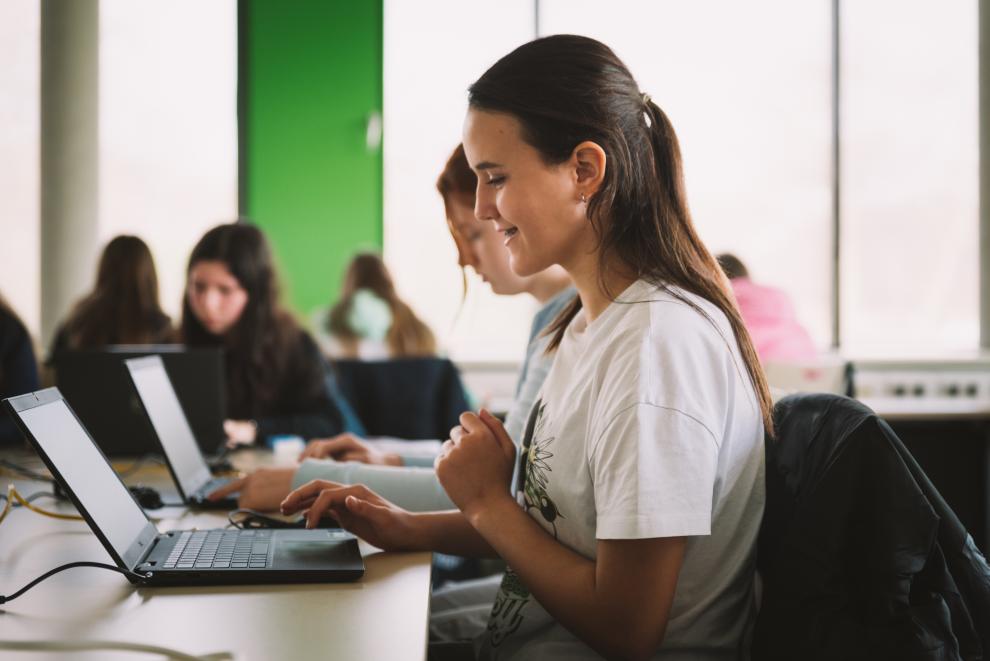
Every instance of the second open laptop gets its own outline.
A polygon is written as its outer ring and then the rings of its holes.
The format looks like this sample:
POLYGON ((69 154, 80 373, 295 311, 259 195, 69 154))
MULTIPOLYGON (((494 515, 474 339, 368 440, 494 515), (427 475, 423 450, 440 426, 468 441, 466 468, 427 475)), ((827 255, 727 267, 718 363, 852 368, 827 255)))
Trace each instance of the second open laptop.
POLYGON ((217 509, 232 509, 237 507, 236 493, 219 501, 210 501, 206 495, 230 482, 229 478, 214 477, 211 472, 164 366, 161 356, 151 355, 143 357, 128 359, 124 362, 138 396, 138 400, 163 451, 166 462, 181 497, 185 503, 198 508, 217 509))
POLYGON ((118 566, 129 571, 128 580, 148 586, 226 584, 307 583, 355 580, 364 574, 364 565, 355 537, 338 529, 281 529, 265 530, 217 529, 161 533, 140 507, 56 387, 48 389, 3 400, 14 420, 118 566))
POLYGON ((55 383, 80 419, 96 440, 103 452, 109 456, 134 458, 160 451, 147 424, 124 364, 125 359, 155 354, 161 356, 200 448, 209 456, 222 448, 225 438, 223 423, 225 416, 225 382, 224 351, 217 347, 188 347, 181 345, 117 345, 98 349, 61 351, 54 354, 55 383))

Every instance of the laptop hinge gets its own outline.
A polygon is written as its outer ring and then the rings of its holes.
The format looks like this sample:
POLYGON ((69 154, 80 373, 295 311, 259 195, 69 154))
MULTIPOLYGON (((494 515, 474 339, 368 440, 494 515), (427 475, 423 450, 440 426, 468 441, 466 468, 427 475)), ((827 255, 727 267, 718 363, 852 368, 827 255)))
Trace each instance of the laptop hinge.
POLYGON ((133 569, 134 572, 151 577, 151 573, 155 570, 155 566, 146 561, 150 558, 162 538, 174 536, 172 531, 167 533, 159 534, 154 538, 148 548, 139 559, 133 569))

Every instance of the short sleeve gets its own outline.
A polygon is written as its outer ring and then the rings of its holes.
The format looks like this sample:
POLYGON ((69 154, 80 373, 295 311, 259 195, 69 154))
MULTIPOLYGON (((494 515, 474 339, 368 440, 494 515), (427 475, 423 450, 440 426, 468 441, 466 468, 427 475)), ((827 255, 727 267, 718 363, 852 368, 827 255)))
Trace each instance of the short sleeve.
POLYGON ((619 411, 607 425, 592 448, 589 460, 594 487, 598 539, 635 539, 664 537, 709 535, 711 531, 713 497, 719 447, 712 433, 701 421, 678 410, 645 403, 637 403, 619 411))

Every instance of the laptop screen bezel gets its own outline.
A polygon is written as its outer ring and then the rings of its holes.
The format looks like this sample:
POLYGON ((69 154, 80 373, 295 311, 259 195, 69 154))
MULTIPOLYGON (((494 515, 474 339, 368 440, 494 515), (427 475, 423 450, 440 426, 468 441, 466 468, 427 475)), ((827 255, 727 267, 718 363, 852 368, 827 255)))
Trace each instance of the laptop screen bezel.
POLYGON ((117 565, 132 570, 136 567, 153 544, 160 532, 137 502, 92 437, 60 392, 56 386, 46 389, 3 400, 15 423, 34 448, 53 476, 65 490, 73 504, 117 565), (111 468, 116 478, 147 521, 146 525, 130 543, 122 558, 117 552, 85 506, 79 499, 72 487, 64 478, 41 444, 21 418, 20 413, 41 406, 61 401, 79 425, 95 449, 111 468))

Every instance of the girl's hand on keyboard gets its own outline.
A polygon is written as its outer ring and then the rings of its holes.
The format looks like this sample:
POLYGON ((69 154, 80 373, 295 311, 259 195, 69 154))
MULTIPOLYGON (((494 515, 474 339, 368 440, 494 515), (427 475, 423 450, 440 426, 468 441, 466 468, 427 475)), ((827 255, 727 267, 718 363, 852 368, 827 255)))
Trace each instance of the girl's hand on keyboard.
POLYGON ((414 515, 384 499, 363 485, 344 485, 324 480, 313 480, 289 494, 281 504, 281 510, 284 515, 304 511, 307 529, 316 527, 323 515, 329 515, 336 519, 342 527, 375 546, 387 551, 416 549, 414 515))
POLYGON ((238 501, 238 507, 264 511, 276 511, 282 501, 291 490, 292 480, 296 468, 261 468, 251 474, 231 482, 208 495, 209 500, 219 500, 233 493, 239 492, 238 501))
POLYGON ((299 457, 299 462, 309 458, 320 459, 332 459, 339 462, 352 461, 375 465, 381 465, 402 466, 402 459, 398 454, 381 452, 360 438, 351 433, 345 433, 329 439, 315 439, 310 441, 299 457))

